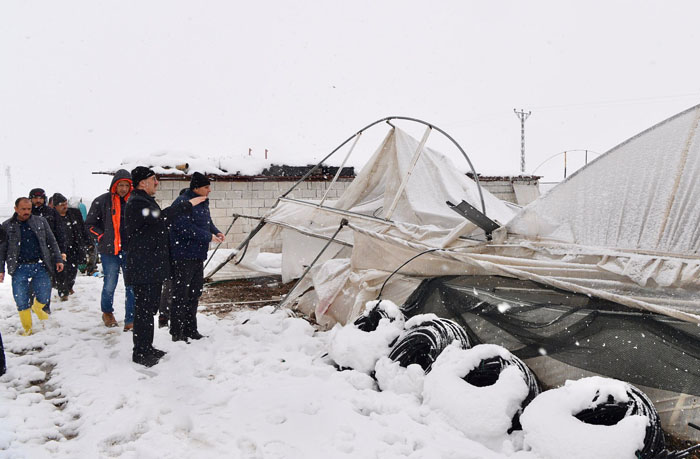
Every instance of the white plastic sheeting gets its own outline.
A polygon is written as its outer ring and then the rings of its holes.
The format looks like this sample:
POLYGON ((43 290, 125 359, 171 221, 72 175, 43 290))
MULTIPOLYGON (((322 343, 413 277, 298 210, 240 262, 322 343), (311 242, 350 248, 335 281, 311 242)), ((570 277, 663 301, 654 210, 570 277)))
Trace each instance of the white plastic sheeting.
MULTIPOLYGON (((387 285, 384 297, 400 304, 422 278, 446 275, 499 275, 531 280, 565 290, 595 296, 622 304, 700 323, 700 175, 700 141, 698 132, 700 105, 686 111, 619 145, 522 210, 512 221, 513 209, 484 190, 487 216, 507 226, 498 230, 490 243, 473 238, 484 233, 445 206, 446 199, 456 203, 463 199, 478 209, 481 205, 475 183, 455 170, 442 154, 425 148, 399 200, 391 222, 380 218, 393 201, 420 142, 397 129, 390 131, 377 152, 332 209, 294 200, 284 200, 265 217, 266 221, 310 237, 329 239, 344 217, 350 222, 336 237, 345 249, 333 248, 327 257, 350 257, 350 262, 329 262, 316 267, 297 294, 315 286, 320 295, 311 292, 298 299, 298 306, 324 323, 345 322, 356 317, 365 301, 373 299, 391 272, 416 255, 387 285), (401 286, 391 293, 391 285, 401 286)), ((297 252, 304 245, 296 241, 297 252)))
POLYGON ((256 247, 249 250, 241 263, 237 265, 233 262, 228 263, 221 269, 212 275, 211 273, 214 267, 224 261, 235 252, 238 253, 233 249, 225 249, 217 250, 214 255, 210 250, 208 255, 211 259, 205 270, 205 276, 215 281, 234 279, 248 278, 281 274, 281 254, 267 253, 260 253, 258 248, 256 247))
MULTIPOLYGON (((316 202, 283 198, 264 218, 268 224, 255 239, 263 241, 281 233, 283 240, 282 276, 285 282, 298 277, 339 227, 341 220, 346 219, 352 224, 400 240, 417 241, 428 246, 445 247, 452 245, 462 236, 472 236, 483 239, 483 231, 450 209, 446 204, 448 200, 456 204, 464 200, 478 209, 482 208, 477 184, 461 172, 441 153, 424 146, 417 155, 421 143, 396 127, 389 132, 375 153, 338 201, 320 207, 316 202), (389 221, 383 217, 395 201, 394 211, 389 221), (405 187, 400 187, 407 176, 405 187)), ((375 298, 388 273, 399 265, 389 266, 374 258, 383 254, 373 254, 367 261, 368 269, 358 270, 348 264, 323 266, 324 262, 336 257, 350 259, 354 242, 354 231, 345 226, 336 236, 307 279, 294 293, 299 295, 313 285, 316 291, 305 295, 296 306, 307 313, 316 315, 317 320, 331 324, 337 321, 343 322, 358 314, 365 302, 375 298), (335 282, 339 276, 345 283, 335 282)), ((487 215, 504 225, 515 213, 514 209, 482 188, 482 192, 487 215)), ((405 299, 420 281, 396 276, 387 290, 397 302, 405 299)), ((459 244, 476 245, 478 241, 464 241, 459 244)))
POLYGON ((608 247, 665 255, 687 256, 700 254, 700 154, 700 105, 661 123, 614 148, 577 172, 527 208, 508 224, 509 232, 536 239, 552 240, 585 246, 608 247))
MULTIPOLYGON (((463 199, 481 211, 482 206, 476 183, 456 169, 451 161, 440 152, 424 147, 414 167, 409 167, 420 143, 400 129, 392 129, 372 157, 338 200, 325 206, 318 206, 315 202, 284 199, 263 218, 269 223, 274 223, 278 228, 265 227, 259 238, 265 239, 285 227, 310 236, 329 238, 335 233, 343 217, 378 232, 391 232, 399 237, 419 241, 440 247, 448 246, 461 235, 483 235, 483 231, 450 209, 446 204, 448 200, 457 205, 463 199), (410 171, 410 178, 398 198, 391 220, 384 219, 385 212, 390 208, 403 181, 410 171)), ((504 225, 514 216, 515 210, 486 190, 482 188, 486 214, 492 219, 504 225)), ((352 246, 352 232, 345 228, 335 239, 352 246)))
MULTIPOLYGON (((651 288, 639 285, 628 276, 603 269, 599 266, 601 261, 615 259, 622 261, 630 255, 604 248, 598 248, 598 252, 585 252, 582 247, 570 246, 566 247, 537 243, 512 237, 505 239, 505 232, 501 232, 499 241, 471 247, 461 244, 422 255, 409 263, 400 271, 403 275, 429 277, 448 275, 498 275, 530 280, 568 291, 594 296, 635 308, 648 310, 691 322, 700 323, 700 304, 698 300, 700 288, 699 268, 694 270, 695 275, 682 287, 659 287, 651 288)), ((372 263, 376 269, 392 270, 391 266, 398 266, 398 260, 407 260, 430 248, 422 244, 372 232, 355 226, 356 233, 352 259, 355 269, 361 269, 372 263)))
MULTIPOLYGON (((411 168, 413 157, 419 146, 418 141, 400 129, 392 129, 380 147, 336 203, 335 208, 382 217, 389 209, 404 178, 410 173, 410 178, 400 196, 391 220, 397 222, 406 222, 430 228, 451 229, 465 225, 465 220, 445 205, 447 200, 457 204, 463 199, 478 209, 482 209, 477 184, 454 167, 451 161, 441 153, 427 147, 423 148, 414 168, 411 168)), ((487 215, 492 219, 504 224, 512 218, 513 212, 500 200, 482 188, 487 215)))

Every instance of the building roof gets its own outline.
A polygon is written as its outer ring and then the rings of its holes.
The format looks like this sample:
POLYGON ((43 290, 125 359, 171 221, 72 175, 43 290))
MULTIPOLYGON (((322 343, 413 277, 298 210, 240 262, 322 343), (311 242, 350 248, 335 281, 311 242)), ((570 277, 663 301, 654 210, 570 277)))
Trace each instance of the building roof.
MULTIPOLYGON (((144 157, 125 158, 119 166, 102 171, 92 173, 113 175, 119 169, 131 170, 137 166, 147 166, 153 169, 162 180, 188 180, 194 172, 199 172, 211 178, 224 181, 239 181, 262 180, 262 181, 299 179, 312 169, 315 165, 293 160, 287 161, 283 164, 274 164, 268 159, 249 156, 229 156, 214 158, 204 158, 188 154, 159 153, 144 157)), ((338 167, 323 165, 308 179, 316 181, 330 179, 337 173, 338 167)), ((355 176, 354 167, 344 167, 341 171, 340 178, 351 178, 355 176)))

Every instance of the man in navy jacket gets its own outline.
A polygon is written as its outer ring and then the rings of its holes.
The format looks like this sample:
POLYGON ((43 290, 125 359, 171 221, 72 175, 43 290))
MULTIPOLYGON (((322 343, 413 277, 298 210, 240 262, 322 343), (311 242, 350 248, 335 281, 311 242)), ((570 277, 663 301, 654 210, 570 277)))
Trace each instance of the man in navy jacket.
MULTIPOLYGON (((210 242, 223 242, 224 236, 214 224, 210 215, 208 200, 193 208, 191 214, 183 214, 176 217, 170 231, 170 243, 172 290, 172 304, 170 312, 170 331, 173 341, 186 341, 190 339, 199 339, 203 337, 198 331, 196 313, 203 286, 203 265, 206 258, 210 242)), ((211 191, 210 181, 198 171, 192 175, 189 189, 185 191, 174 201, 173 205, 199 197, 207 197, 211 191)))

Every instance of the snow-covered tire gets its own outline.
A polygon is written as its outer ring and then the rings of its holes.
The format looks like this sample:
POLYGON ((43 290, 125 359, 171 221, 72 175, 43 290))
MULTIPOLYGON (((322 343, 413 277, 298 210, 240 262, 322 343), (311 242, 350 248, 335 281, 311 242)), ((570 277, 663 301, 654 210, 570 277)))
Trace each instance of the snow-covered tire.
POLYGON ((457 323, 447 319, 436 318, 431 320, 425 321, 418 325, 409 329, 405 334, 401 336, 390 352, 389 358, 397 362, 404 367, 414 364, 420 365, 426 373, 430 372, 432 365, 443 350, 454 341, 458 341, 461 347, 466 349, 471 347, 469 339, 463 328, 457 323))

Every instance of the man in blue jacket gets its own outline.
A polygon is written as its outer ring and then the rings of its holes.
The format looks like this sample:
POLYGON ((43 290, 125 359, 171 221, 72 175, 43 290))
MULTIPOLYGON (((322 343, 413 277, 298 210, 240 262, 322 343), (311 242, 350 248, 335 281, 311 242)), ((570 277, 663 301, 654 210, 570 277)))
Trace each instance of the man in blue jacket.
MULTIPOLYGON (((170 331, 173 341, 199 340, 203 337, 198 330, 196 316, 199 298, 203 288, 203 265, 206 258, 210 242, 223 242, 225 236, 214 224, 210 216, 209 201, 205 200, 201 205, 194 207, 190 214, 182 214, 175 218, 170 233, 170 245, 172 288, 172 304, 170 312, 170 331)), ((174 201, 173 205, 199 197, 207 197, 211 191, 210 181, 198 171, 192 175, 189 189, 185 191, 174 201)))

